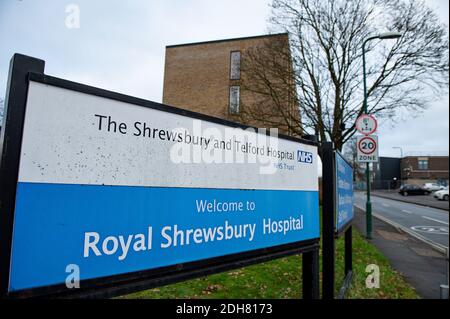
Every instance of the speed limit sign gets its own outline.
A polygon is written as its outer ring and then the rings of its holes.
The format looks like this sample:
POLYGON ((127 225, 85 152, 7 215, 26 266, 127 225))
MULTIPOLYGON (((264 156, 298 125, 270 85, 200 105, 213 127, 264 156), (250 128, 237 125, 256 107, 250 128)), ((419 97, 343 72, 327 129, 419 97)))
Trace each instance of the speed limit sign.
POLYGON ((379 161, 378 156, 378 136, 371 135, 369 136, 358 136, 357 141, 357 161, 360 163, 375 163, 379 161))

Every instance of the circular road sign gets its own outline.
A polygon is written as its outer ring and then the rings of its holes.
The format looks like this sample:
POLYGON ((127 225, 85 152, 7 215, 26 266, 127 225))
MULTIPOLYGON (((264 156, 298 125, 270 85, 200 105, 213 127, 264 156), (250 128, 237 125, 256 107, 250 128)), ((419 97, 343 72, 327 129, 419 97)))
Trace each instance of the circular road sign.
POLYGON ((375 117, 371 115, 365 114, 364 114, 357 119, 356 125, 356 129, 362 134, 366 135, 370 135, 374 134, 377 130, 378 126, 378 123, 375 117))
POLYGON ((357 146, 359 151, 363 154, 368 155, 373 155, 377 150, 377 146, 378 148, 377 142, 374 138, 370 136, 365 136, 367 137, 364 137, 359 141, 357 146))

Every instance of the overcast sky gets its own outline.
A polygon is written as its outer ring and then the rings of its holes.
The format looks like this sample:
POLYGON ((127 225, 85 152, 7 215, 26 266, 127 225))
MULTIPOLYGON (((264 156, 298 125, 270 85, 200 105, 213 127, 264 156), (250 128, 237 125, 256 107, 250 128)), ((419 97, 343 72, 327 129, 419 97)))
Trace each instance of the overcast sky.
MULTIPOLYGON (((162 98, 165 45, 257 35, 267 33, 267 20, 270 14, 269 0, 124 0, 0 0, 0 98, 5 95, 7 76, 10 58, 16 52, 46 60, 45 73, 55 76, 159 102, 162 98), (80 10, 80 28, 68 29, 65 24, 67 16, 66 9, 68 4, 77 4, 80 10)), ((380 136, 381 156, 400 156, 400 151, 392 148, 401 145, 405 154, 416 153, 448 155, 449 145, 449 98, 447 93, 419 116, 396 123, 381 123, 380 136)), ((428 4, 436 9, 443 22, 448 25, 449 0, 427 0, 428 4)))

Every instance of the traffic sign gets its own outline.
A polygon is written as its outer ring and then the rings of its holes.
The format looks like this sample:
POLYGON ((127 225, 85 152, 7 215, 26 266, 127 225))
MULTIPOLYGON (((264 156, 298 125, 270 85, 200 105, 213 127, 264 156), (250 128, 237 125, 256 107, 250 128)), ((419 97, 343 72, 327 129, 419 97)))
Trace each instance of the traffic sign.
POLYGON ((374 163, 378 162, 378 136, 373 135, 369 136, 357 136, 357 161, 360 163, 374 163))
POLYGON ((371 115, 365 114, 358 118, 356 124, 356 128, 361 134, 368 135, 374 134, 377 130, 378 126, 378 123, 375 117, 371 115))

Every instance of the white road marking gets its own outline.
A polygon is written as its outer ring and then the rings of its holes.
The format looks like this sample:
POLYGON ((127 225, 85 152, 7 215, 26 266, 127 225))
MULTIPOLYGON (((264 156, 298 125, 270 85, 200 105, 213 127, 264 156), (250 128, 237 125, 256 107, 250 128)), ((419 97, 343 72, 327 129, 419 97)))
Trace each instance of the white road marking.
POLYGON ((422 216, 423 218, 433 221, 447 225, 449 225, 449 223, 435 219, 425 216, 422 216))
POLYGON ((386 207, 390 207, 391 206, 385 203, 383 203, 382 206, 386 207))
MULTIPOLYGON (((420 232, 412 230, 410 227, 407 227, 397 223, 388 218, 381 215, 374 211, 373 214, 374 217, 389 224, 394 227, 401 229, 405 232, 414 237, 432 246, 440 252, 445 254, 448 248, 448 246, 443 245, 428 238, 424 236, 420 232)), ((360 205, 356 203, 353 205, 365 213, 366 209, 363 206, 365 205, 360 205)), ((446 234, 443 235, 448 236, 448 229, 446 234)), ((426 218, 425 216, 422 217, 426 218)))
POLYGON ((411 229, 416 231, 421 232, 439 235, 447 235, 448 237, 449 231, 448 227, 443 227, 437 226, 439 227, 433 226, 413 226, 415 227, 411 227, 411 229))
POLYGON ((408 214, 412 214, 413 213, 407 210, 403 210, 401 211, 408 214))

